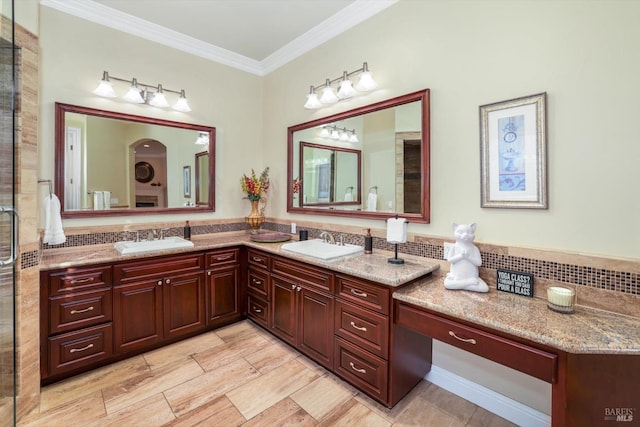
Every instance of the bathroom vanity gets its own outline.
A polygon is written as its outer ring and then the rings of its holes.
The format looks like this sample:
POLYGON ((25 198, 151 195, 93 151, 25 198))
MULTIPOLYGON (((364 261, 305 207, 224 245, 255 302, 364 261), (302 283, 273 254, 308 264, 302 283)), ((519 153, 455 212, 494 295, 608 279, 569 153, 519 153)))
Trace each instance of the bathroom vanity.
POLYGON ((552 425, 598 425, 625 419, 625 425, 639 425, 636 388, 640 381, 640 321, 634 318, 579 306, 573 315, 551 312, 542 298, 527 298, 493 290, 485 294, 446 290, 437 271, 438 262, 408 255, 403 266, 387 264, 388 253, 354 256, 327 262, 280 250, 281 244, 251 242, 243 233, 226 236, 196 236, 193 249, 181 249, 150 255, 119 255, 110 244, 100 248, 57 250, 43 258, 41 276, 41 364, 43 385, 237 321, 246 317, 384 405, 392 408, 431 368, 433 338, 551 383, 552 390, 552 425))

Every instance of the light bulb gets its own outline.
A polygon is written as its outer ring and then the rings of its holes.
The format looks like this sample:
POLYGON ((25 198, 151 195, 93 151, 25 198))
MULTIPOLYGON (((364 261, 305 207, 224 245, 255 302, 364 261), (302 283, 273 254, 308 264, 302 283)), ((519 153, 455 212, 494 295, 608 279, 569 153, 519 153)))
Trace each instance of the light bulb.
POLYGON ((158 86, 158 90, 153 97, 149 102, 150 105, 158 107, 163 108, 169 107, 169 103, 167 101, 162 89, 162 85, 160 83, 158 86))
POLYGON ((337 94, 338 98, 343 99, 347 99, 352 97, 357 93, 353 87, 352 82, 348 79, 348 75, 345 70, 343 73, 343 78, 338 89, 337 94))
POLYGON ((128 91, 123 97, 126 101, 134 103, 144 103, 145 101, 142 97, 139 89, 137 86, 137 82, 136 78, 132 78, 132 83, 128 91))
POLYGON ((339 98, 336 95, 334 90, 330 85, 330 80, 326 78, 326 85, 323 89, 322 94, 320 98, 320 102, 323 104, 332 104, 338 102, 339 98))
POLYGON ((310 85, 310 91, 308 95, 307 96, 304 106, 305 109, 317 109, 321 107, 322 105, 320 101, 318 99, 317 95, 314 91, 314 87, 310 85))
POLYGON ((374 80, 370 72, 369 72, 367 63, 365 62, 363 65, 363 71, 358 82, 355 87, 357 91, 362 91, 366 92, 375 89, 378 85, 374 80))
POLYGON ((192 111, 185 96, 185 91, 181 89, 181 93, 179 98, 175 104, 171 107, 175 110, 184 112, 188 112, 192 111))
POLYGON ((99 83, 99 84, 93 92, 95 94, 99 96, 107 97, 112 98, 116 97, 112 84, 109 80, 108 72, 104 70, 103 75, 103 79, 99 83))

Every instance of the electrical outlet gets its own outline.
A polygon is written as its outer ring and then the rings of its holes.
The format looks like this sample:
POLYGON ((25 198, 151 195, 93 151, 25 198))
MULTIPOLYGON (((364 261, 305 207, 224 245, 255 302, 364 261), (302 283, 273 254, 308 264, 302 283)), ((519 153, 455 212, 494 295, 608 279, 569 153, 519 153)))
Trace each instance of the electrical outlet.
POLYGON ((448 259, 450 253, 453 249, 454 245, 454 243, 446 242, 444 242, 443 259, 446 260, 448 259))

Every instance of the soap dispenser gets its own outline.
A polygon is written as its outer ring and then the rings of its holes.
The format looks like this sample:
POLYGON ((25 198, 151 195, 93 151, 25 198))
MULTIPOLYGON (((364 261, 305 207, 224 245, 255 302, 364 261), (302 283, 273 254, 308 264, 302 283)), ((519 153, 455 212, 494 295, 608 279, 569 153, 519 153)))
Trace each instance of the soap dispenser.
POLYGON ((191 238, 191 228, 188 221, 187 220, 183 230, 183 237, 188 240, 192 239, 191 238))
POLYGON ((366 229, 367 234, 365 236, 364 253, 366 254, 370 254, 372 253, 373 239, 370 232, 370 229, 366 229))

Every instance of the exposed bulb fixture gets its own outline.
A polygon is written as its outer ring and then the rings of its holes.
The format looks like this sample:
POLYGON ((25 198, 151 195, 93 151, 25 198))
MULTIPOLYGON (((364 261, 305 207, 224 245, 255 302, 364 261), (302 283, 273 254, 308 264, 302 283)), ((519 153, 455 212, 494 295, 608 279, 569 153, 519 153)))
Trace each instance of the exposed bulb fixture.
POLYGON ((181 90, 180 96, 176 103, 172 106, 172 108, 178 111, 186 112, 190 112, 192 110, 191 109, 185 96, 185 91, 181 90))
POLYGON ((352 84, 351 80, 348 79, 348 75, 347 71, 343 71, 343 79, 340 83, 337 94, 340 99, 347 99, 353 97, 357 93, 352 84))
POLYGON ((344 71, 342 75, 334 79, 327 78, 323 84, 314 86, 310 86, 310 90, 303 108, 310 109, 317 109, 323 106, 332 104, 341 100, 345 100, 357 95, 360 92, 366 92, 375 89, 378 85, 374 80, 368 68, 367 62, 364 62, 362 67, 351 72, 344 71), (361 72, 358 83, 354 87, 350 77, 361 72), (337 93, 331 85, 340 81, 337 93), (319 98, 316 92, 322 89, 322 92, 319 98))
POLYGON ((95 94, 104 97, 114 98, 117 96, 114 90, 107 71, 104 71, 102 80, 101 80, 96 88, 93 92, 95 94))
POLYGON ((141 104, 146 103, 153 106, 164 108, 171 106, 166 97, 165 92, 173 93, 179 95, 178 99, 171 107, 175 110, 183 112, 189 112, 191 110, 183 89, 179 91, 163 88, 161 84, 153 85, 138 82, 136 78, 126 79, 110 76, 107 71, 103 71, 103 77, 98 86, 92 93, 104 97, 115 98, 117 96, 114 90, 112 80, 115 81, 127 83, 129 86, 128 90, 122 98, 128 102, 141 104))
POLYGON ((324 88, 323 88, 321 97, 320 98, 320 102, 323 104, 331 104, 335 103, 339 101, 339 99, 335 93, 334 89, 331 86, 330 80, 326 78, 326 83, 324 88))
POLYGON ((122 97, 129 102, 136 103, 144 103, 145 101, 142 95, 140 90, 137 85, 137 79, 133 77, 131 85, 127 93, 122 97))

